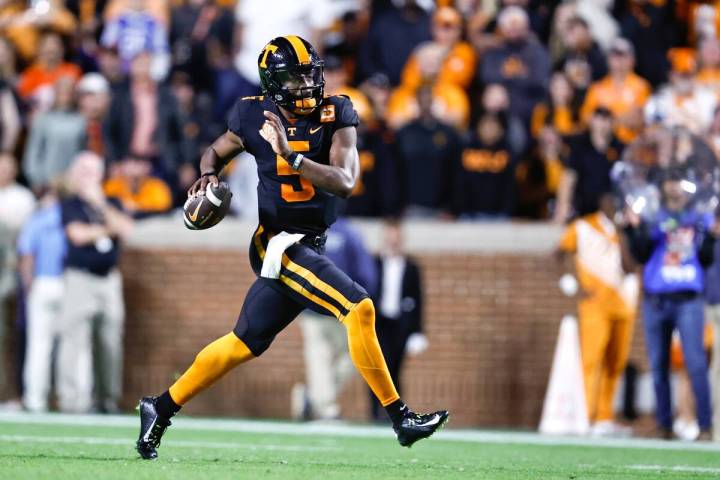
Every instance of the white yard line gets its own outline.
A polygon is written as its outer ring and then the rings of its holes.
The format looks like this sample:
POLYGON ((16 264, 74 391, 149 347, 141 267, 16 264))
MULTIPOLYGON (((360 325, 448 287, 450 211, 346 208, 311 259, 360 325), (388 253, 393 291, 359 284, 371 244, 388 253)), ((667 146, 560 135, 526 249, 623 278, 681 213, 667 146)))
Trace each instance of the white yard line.
MULTIPOLYGON (((162 443, 175 447, 182 447, 206 449, 240 449, 256 451, 258 450, 307 452, 341 450, 341 447, 329 446, 286 445, 247 443, 208 442, 173 440, 169 440, 162 443)), ((18 443, 31 442, 36 443, 101 445, 134 447, 134 439, 92 437, 62 436, 11 435, 0 434, 0 443, 18 443)))
POLYGON ((703 473, 720 474, 720 468, 688 466, 682 465, 671 466, 661 465, 647 465, 639 464, 637 465, 628 465, 624 467, 632 470, 647 471, 670 472, 695 473, 703 473))
MULTIPOLYGON (((720 452, 720 443, 699 443, 675 442, 647 439, 601 439, 581 437, 546 436, 528 432, 511 432, 449 429, 440 432, 432 439, 478 443, 515 444, 619 448, 688 451, 709 451, 720 452)), ((390 427, 356 425, 336 422, 330 423, 294 423, 277 421, 189 418, 183 416, 173 419, 173 430, 200 430, 306 436, 327 436, 373 438, 393 438, 394 435, 390 427)), ((0 431, 2 423, 11 423, 47 425, 138 428, 137 417, 129 415, 75 415, 54 413, 40 414, 32 414, 21 412, 0 412, 0 431)))

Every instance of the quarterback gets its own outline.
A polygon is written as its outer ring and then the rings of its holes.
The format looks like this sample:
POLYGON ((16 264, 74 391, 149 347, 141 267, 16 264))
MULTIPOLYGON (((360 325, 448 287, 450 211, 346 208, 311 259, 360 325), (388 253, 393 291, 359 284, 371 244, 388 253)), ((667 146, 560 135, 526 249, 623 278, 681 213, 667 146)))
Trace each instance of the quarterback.
POLYGON ((259 224, 250 243, 250 264, 258 277, 248 292, 235 327, 231 332, 206 346, 183 375, 161 395, 142 398, 139 406, 141 426, 136 448, 143 459, 157 459, 157 449, 172 417, 193 397, 209 387, 231 369, 262 354, 281 331, 305 308, 336 317, 347 329, 350 356, 355 366, 387 412, 400 445, 407 446, 431 435, 448 420, 449 413, 443 410, 428 414, 415 414, 401 400, 392 381, 376 336, 374 306, 366 291, 322 255, 326 229, 334 222, 339 200, 350 196, 359 175, 356 129, 358 118, 349 99, 342 96, 324 96, 323 62, 309 43, 296 35, 272 39, 259 55, 258 64, 263 96, 239 99, 230 112, 227 131, 206 150, 200 161, 201 176, 188 192, 191 197, 205 194, 208 185, 217 185, 222 167, 241 152, 246 151, 255 157, 259 175, 258 192, 259 224))

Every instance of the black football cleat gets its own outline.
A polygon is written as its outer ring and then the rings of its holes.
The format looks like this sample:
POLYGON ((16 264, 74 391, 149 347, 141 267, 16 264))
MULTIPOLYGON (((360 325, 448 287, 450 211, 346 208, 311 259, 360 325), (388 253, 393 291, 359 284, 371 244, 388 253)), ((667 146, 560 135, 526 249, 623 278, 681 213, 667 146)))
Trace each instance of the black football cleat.
POLYGON ((160 445, 161 439, 167 428, 171 424, 170 420, 163 417, 158 414, 156 408, 156 399, 153 397, 145 397, 141 399, 137 409, 140 413, 140 434, 136 446, 137 451, 143 459, 150 460, 158 459, 157 449, 160 445))
POLYGON ((410 447, 417 441, 431 436, 434 432, 440 428, 448 421, 449 415, 448 411, 443 410, 428 414, 418 414, 409 410, 403 416, 402 420, 398 425, 394 425, 393 428, 397 435, 397 439, 401 446, 410 447))

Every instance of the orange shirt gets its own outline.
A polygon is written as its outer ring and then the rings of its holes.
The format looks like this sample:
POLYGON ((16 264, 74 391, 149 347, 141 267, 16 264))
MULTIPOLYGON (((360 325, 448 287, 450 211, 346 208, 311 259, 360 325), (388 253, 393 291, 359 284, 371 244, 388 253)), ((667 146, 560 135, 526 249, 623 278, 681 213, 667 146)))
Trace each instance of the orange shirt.
MULTIPOLYGON (((433 86, 433 111, 440 120, 459 129, 466 129, 469 121, 470 105, 468 97, 464 90, 454 84, 442 84, 438 83, 433 86)), ((386 116, 387 124, 394 129, 398 129, 416 118, 419 114, 416 96, 416 92, 410 89, 401 86, 394 90, 389 99, 386 116)))
POLYGON ((116 198, 123 204, 123 207, 130 211, 153 212, 163 212, 169 210, 172 205, 172 194, 165 182, 157 178, 151 177, 144 180, 136 191, 132 190, 130 183, 125 177, 119 176, 106 180, 104 187, 105 194, 109 197, 116 198))
MULTIPOLYGON (((604 107, 611 111, 616 118, 630 113, 635 110, 641 110, 651 93, 651 88, 648 82, 634 73, 630 73, 622 82, 618 83, 612 77, 608 76, 592 84, 588 90, 585 101, 581 110, 581 118, 586 124, 596 107, 604 107)), ((618 125, 615 132, 619 140, 627 144, 638 135, 639 131, 623 125, 618 125)))
MULTIPOLYGON (((453 84, 465 89, 469 88, 475 72, 476 57, 473 49, 467 42, 460 42, 455 44, 445 58, 438 74, 437 81, 444 84, 453 84)), ((423 80, 417 60, 416 56, 412 55, 408 60, 403 70, 401 78, 401 85, 415 91, 422 84, 423 80)))
POLYGON ((25 98, 31 97, 35 93, 38 88, 45 86, 51 86, 60 78, 67 75, 77 81, 82 76, 82 71, 77 65, 65 62, 61 64, 53 70, 47 70, 38 64, 33 65, 29 67, 21 74, 18 85, 18 93, 25 98))
POLYGON ((556 194, 565 169, 563 162, 559 157, 547 157, 543 159, 545 168, 546 184, 548 191, 554 195, 556 194))
MULTIPOLYGON (((24 61, 30 61, 35 57, 40 35, 40 28, 28 22, 19 21, 18 18, 26 11, 27 7, 21 3, 12 2, 14 3, 0 7, 0 21, 7 22, 6 26, 0 29, 0 34, 8 38, 24 61)), ((53 30, 63 34, 68 35, 74 32, 76 28, 76 19, 66 8, 56 3, 53 8, 48 27, 53 30)))
POLYGON ((567 107, 558 107, 554 109, 553 118, 548 121, 548 116, 550 113, 550 107, 545 103, 540 103, 534 108, 531 121, 531 133, 536 139, 545 125, 550 124, 557 130, 559 134, 564 136, 573 134, 578 132, 581 128, 579 120, 574 120, 572 111, 567 107))
POLYGON ((597 212, 577 219, 567 227, 560 241, 559 248, 563 251, 575 254, 575 262, 579 282, 582 288, 589 296, 584 301, 596 301, 605 308, 622 310, 629 307, 634 309, 637 298, 637 285, 626 282, 627 278, 622 268, 619 234, 612 222, 601 213, 597 212))

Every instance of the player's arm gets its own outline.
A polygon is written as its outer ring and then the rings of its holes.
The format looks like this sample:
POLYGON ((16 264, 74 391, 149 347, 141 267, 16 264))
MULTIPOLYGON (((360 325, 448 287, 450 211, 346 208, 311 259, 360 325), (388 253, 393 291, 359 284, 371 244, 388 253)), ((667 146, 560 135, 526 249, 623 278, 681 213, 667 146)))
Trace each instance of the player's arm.
POLYGON ((359 172, 359 162, 356 144, 357 138, 356 128, 351 126, 339 129, 334 133, 329 154, 329 165, 323 165, 305 157, 300 166, 298 172, 315 186, 342 198, 349 198, 355 187, 359 172))
POLYGON ((203 195, 206 189, 208 184, 218 185, 218 176, 223 167, 233 158, 244 150, 242 139, 232 131, 228 130, 219 137, 206 149, 201 158, 199 168, 201 177, 192 185, 188 191, 188 196, 203 195))
MULTIPOLYGON (((359 162, 356 144, 357 138, 355 127, 345 127, 337 130, 333 136, 329 156, 329 165, 323 165, 303 156, 298 172, 315 186, 342 198, 347 198, 351 195, 356 183, 359 173, 359 162)), ((267 120, 260 133, 272 146, 275 153, 281 156, 293 165, 293 159, 296 153, 289 147, 284 129, 279 117, 273 113, 266 111, 265 116, 267 120)))

